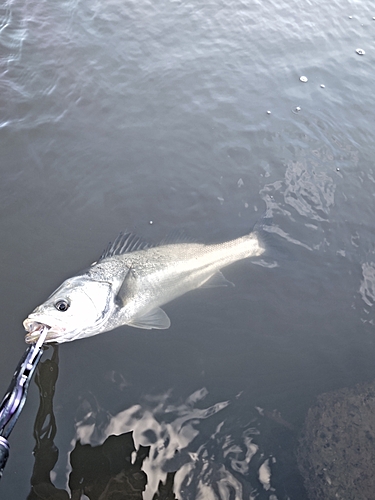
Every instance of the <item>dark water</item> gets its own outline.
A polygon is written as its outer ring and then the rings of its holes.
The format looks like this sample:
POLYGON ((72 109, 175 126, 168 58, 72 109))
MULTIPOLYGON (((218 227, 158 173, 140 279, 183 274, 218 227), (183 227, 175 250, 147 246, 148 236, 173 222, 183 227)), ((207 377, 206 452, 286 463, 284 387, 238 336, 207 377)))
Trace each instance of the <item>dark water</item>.
POLYGON ((11 438, 11 455, 0 486, 2 498, 27 499, 34 465, 33 448, 45 429, 49 434, 34 482, 34 498, 68 498, 68 482, 80 499, 79 487, 116 488, 124 497, 151 500, 157 490, 180 500, 307 499, 293 451, 307 410, 319 393, 375 379, 375 348, 374 325, 375 277, 374 232, 375 11, 371 2, 336 1, 290 2, 194 1, 84 1, 57 2, 14 0, 1 4, 0 60, 1 220, 1 312, 0 391, 4 392, 24 347, 22 320, 66 278, 91 263, 121 230, 130 229, 156 242, 172 229, 181 228, 200 241, 218 241, 245 234, 265 212, 273 218, 268 254, 262 266, 244 260, 225 270, 225 276, 237 285, 234 289, 197 290, 165 306, 172 328, 158 333, 126 328, 60 346, 49 372, 57 378, 53 400, 48 374, 40 377, 47 406, 39 412, 39 389, 33 381, 27 404, 11 438), (125 474, 113 461, 123 453, 127 466, 125 474))

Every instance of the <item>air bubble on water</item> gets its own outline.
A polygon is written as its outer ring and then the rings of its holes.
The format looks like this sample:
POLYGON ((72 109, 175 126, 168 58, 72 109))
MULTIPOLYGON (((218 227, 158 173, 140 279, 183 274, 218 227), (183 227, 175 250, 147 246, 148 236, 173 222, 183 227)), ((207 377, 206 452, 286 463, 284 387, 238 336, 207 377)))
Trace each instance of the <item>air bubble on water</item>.
POLYGON ((340 168, 338 167, 336 167, 336 171, 340 171, 340 168))
POLYGON ((321 88, 325 88, 325 85, 323 84, 320 85, 321 88))
POLYGON ((149 224, 152 225, 153 223, 152 219, 151 221, 150 219, 149 224))
POLYGON ((243 180, 241 179, 243 178, 240 178, 237 183, 238 187, 239 188, 243 186, 244 184, 243 180))
POLYGON ((350 20, 351 19, 352 19, 353 16, 348 16, 350 20))
POLYGON ((365 51, 362 49, 358 48, 357 50, 356 48, 356 53, 360 55, 365 55, 365 51))
POLYGON ((270 115, 271 113, 271 111, 269 110, 267 110, 267 114, 270 115))
POLYGON ((292 112, 296 114, 297 114, 301 111, 301 107, 299 106, 295 106, 297 107, 292 108, 292 112))
POLYGON ((301 76, 300 79, 300 81, 306 83, 308 80, 309 79, 305 76, 301 76))

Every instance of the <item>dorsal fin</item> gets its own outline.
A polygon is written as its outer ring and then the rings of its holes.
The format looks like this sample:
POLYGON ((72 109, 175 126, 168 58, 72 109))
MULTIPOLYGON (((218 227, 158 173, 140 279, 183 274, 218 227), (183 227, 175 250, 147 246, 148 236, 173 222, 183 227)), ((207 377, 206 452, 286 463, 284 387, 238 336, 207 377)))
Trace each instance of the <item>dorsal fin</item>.
POLYGON ((130 233, 120 233, 113 243, 109 243, 109 244, 100 257, 98 261, 99 262, 104 259, 116 255, 120 255, 134 251, 146 249, 154 246, 145 242, 140 238, 134 234, 129 232, 130 233))
POLYGON ((160 242, 160 246, 164 245, 168 245, 180 243, 190 243, 197 242, 194 240, 188 235, 186 233, 183 229, 174 229, 168 233, 160 242))

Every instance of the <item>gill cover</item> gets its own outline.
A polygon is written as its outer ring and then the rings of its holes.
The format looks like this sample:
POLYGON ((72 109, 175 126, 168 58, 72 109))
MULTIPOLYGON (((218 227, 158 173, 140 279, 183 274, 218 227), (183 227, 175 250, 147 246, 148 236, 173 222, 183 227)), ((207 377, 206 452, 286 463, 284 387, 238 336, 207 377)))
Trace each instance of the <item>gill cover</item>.
POLYGON ((88 320, 97 322, 104 318, 109 310, 111 294, 111 284, 108 282, 94 280, 84 275, 71 278, 65 281, 50 297, 47 301, 51 303, 59 317, 64 318, 73 318, 77 325, 81 323, 86 326, 88 320), (62 308, 61 305, 66 303, 67 307, 62 308))

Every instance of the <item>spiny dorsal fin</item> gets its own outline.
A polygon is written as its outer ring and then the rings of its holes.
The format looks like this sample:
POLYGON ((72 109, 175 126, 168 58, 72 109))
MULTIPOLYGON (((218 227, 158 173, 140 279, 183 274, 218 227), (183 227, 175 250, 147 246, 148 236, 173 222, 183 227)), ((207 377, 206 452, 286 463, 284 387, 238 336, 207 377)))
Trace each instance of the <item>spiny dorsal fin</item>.
POLYGON ((120 255, 134 251, 146 249, 154 246, 145 242, 139 237, 132 233, 120 233, 113 243, 110 243, 102 254, 98 262, 106 258, 111 257, 115 255, 120 255))

